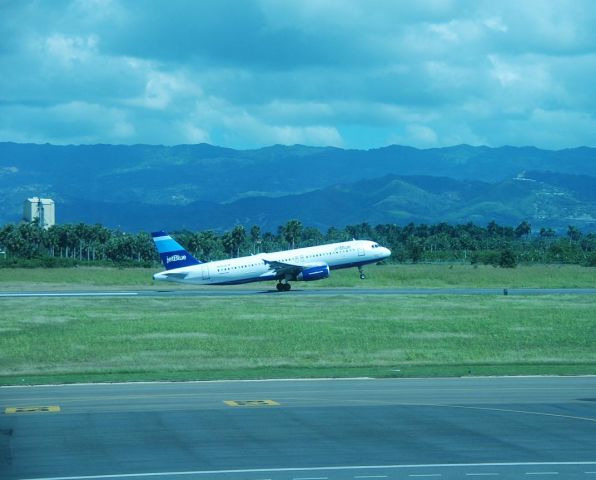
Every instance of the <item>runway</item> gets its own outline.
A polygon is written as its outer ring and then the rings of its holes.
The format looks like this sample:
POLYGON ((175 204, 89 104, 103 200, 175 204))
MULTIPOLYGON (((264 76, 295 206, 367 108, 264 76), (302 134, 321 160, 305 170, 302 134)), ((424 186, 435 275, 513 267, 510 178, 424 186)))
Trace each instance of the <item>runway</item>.
POLYGON ((304 380, 84 385, 0 388, 0 479, 104 479, 145 478, 253 480, 302 480, 456 478, 492 477, 498 479, 541 478, 596 479, 596 377, 517 377, 505 378, 304 380))
POLYGON ((41 297, 51 298, 56 297, 217 297, 270 295, 283 296, 314 296, 361 295, 365 296, 376 295, 389 296, 410 295, 512 295, 519 296, 548 295, 596 295, 596 288, 546 288, 542 289, 532 288, 393 288, 335 288, 305 289, 295 288, 288 292, 278 292, 274 289, 255 289, 213 286, 215 287, 191 289, 135 290, 91 290, 11 291, 0 292, 0 298, 41 297))

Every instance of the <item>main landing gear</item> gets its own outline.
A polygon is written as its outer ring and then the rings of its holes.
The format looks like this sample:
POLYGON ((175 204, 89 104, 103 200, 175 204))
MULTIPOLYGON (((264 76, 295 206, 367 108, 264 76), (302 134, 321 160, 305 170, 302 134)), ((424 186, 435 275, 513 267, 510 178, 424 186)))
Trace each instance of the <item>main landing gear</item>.
POLYGON ((285 291, 289 291, 291 288, 291 283, 290 285, 287 281, 284 283, 281 282, 277 283, 276 287, 279 292, 285 291))
POLYGON ((362 280, 366 279, 366 276, 363 270, 363 268, 364 267, 360 266, 358 268, 360 276, 361 281, 362 280))

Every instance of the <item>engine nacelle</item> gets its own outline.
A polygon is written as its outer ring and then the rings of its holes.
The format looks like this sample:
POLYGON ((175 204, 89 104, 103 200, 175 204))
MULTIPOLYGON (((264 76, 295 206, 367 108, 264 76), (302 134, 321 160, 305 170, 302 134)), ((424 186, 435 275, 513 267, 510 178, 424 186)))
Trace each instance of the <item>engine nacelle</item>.
POLYGON ((329 266, 325 263, 321 263, 319 264, 312 264, 307 266, 302 272, 297 275, 296 280, 303 281, 311 281, 323 279, 328 278, 330 273, 329 266))

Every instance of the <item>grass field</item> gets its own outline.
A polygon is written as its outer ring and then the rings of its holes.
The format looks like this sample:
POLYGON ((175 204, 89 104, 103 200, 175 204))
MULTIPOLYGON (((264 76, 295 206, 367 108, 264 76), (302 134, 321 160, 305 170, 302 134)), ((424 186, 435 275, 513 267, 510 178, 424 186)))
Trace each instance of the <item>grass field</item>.
MULTIPOLYGON (((413 264, 400 265, 391 264, 365 267, 368 277, 365 281, 359 280, 357 269, 338 270, 332 271, 329 279, 313 282, 299 282, 300 288, 352 287, 360 288, 381 287, 436 287, 555 288, 596 288, 596 268, 573 265, 541 265, 523 266, 513 269, 495 268, 491 266, 473 266, 465 264, 413 264)), ((0 289, 8 290, 119 288, 140 289, 169 288, 173 285, 152 281, 152 275, 160 269, 127 269, 92 267, 78 267, 80 268, 48 269, 0 269, 0 289)), ((273 286, 274 282, 257 285, 273 286)), ((188 288, 177 284, 174 288, 188 288)), ((254 284, 247 287, 254 288, 254 284)))
MULTIPOLYGON (((378 377, 525 374, 596 374, 596 299, 591 295, 527 296, 367 296, 356 293, 359 286, 381 286, 564 287, 594 287, 594 269, 575 267, 523 267, 511 270, 464 266, 370 266, 368 281, 360 281, 355 270, 333 272, 329 282, 300 283, 300 287, 355 286, 354 294, 320 297, 281 295, 217 298, 5 298, 0 300, 0 384, 49 383, 90 381, 189 380, 239 378, 264 378, 372 376, 378 377)), ((153 288, 150 270, 72 269, 68 270, 6 270, 0 272, 0 289, 97 288, 153 288)))

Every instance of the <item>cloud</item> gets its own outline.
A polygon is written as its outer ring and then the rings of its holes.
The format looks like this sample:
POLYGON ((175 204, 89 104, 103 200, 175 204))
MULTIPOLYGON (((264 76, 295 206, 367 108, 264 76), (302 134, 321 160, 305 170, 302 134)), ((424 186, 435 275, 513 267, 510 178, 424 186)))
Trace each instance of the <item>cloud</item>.
POLYGON ((170 107, 176 102, 183 100, 191 100, 202 96, 202 90, 199 85, 195 83, 180 72, 163 72, 156 70, 150 70, 145 73, 146 79, 145 87, 143 93, 140 97, 131 99, 126 102, 132 105, 157 110, 164 110, 170 107))
POLYGON ((596 119, 590 113, 565 110, 548 110, 537 108, 529 113, 529 122, 534 127, 531 131, 524 126, 528 121, 525 117, 508 119, 502 127, 504 143, 515 145, 540 145, 545 148, 554 149, 560 149, 567 145, 583 145, 582 139, 591 137, 596 130, 596 119))
POLYGON ((54 34, 45 39, 47 53, 55 60, 62 62, 70 68, 75 62, 82 63, 86 61, 97 52, 97 46, 98 40, 96 35, 89 35, 85 37, 73 36, 67 36, 59 34, 54 34))
POLYGON ((527 144, 557 148, 596 144, 592 120, 596 105, 596 94, 592 85, 596 72, 596 5, 589 0, 468 1, 464 0, 377 1, 351 0, 332 1, 226 0, 221 2, 149 1, 141 5, 132 0, 64 0, 0 2, 0 70, 0 141, 29 141, 63 143, 184 143, 205 141, 238 148, 250 148, 275 143, 299 143, 371 148, 394 142, 423 147, 464 143, 492 145, 527 144))
POLYGON ((277 115, 271 116, 258 109, 249 110, 213 97, 203 99, 197 102, 191 121, 194 126, 205 131, 209 130, 209 136, 219 144, 228 145, 234 141, 257 145, 286 144, 297 144, 343 146, 344 142, 337 128, 322 124, 317 121, 319 108, 314 108, 314 114, 303 120, 304 108, 299 108, 298 112, 291 106, 272 108, 277 112, 285 107, 286 115, 281 118, 277 115), (300 117, 298 122, 295 117, 300 117))
POLYGON ((187 121, 177 125, 177 127, 181 130, 185 140, 181 141, 180 143, 196 144, 201 143, 211 143, 211 137, 207 131, 193 124, 192 122, 187 121))
POLYGON ((73 144, 98 143, 98 138, 106 139, 106 143, 129 143, 136 135, 135 127, 128 117, 127 112, 116 108, 107 107, 100 105, 74 101, 69 103, 47 106, 30 106, 10 105, 3 108, 5 113, 0 120, 0 137, 23 143, 44 143, 73 144))

